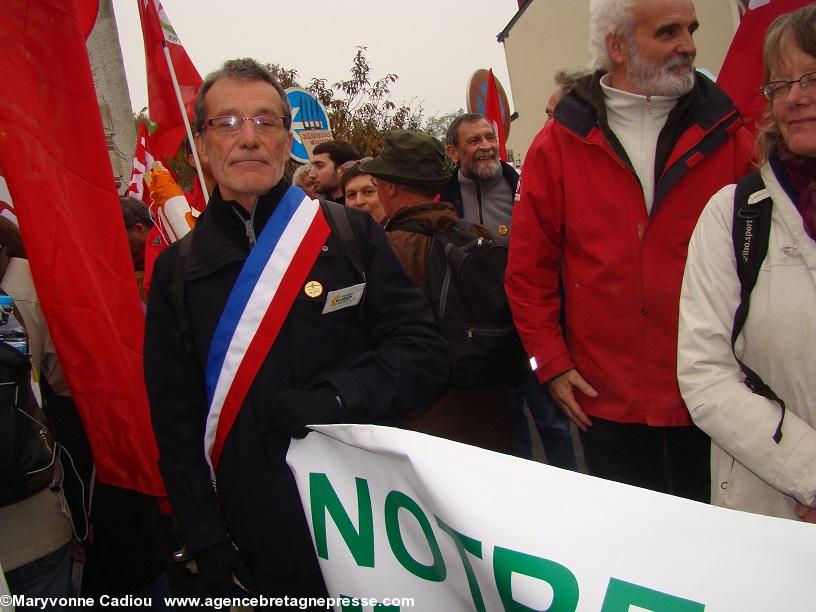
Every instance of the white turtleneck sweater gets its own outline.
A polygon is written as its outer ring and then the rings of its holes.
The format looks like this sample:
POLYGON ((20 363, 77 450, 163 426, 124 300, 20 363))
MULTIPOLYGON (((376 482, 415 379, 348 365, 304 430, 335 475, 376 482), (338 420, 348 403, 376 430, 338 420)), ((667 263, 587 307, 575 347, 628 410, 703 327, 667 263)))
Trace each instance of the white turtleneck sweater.
POLYGON ((610 85, 611 77, 608 73, 601 80, 609 128, 617 137, 629 158, 642 186, 647 212, 651 211, 654 196, 656 147, 659 135, 665 124, 669 114, 679 100, 679 96, 674 97, 664 96, 643 96, 612 88, 610 85))

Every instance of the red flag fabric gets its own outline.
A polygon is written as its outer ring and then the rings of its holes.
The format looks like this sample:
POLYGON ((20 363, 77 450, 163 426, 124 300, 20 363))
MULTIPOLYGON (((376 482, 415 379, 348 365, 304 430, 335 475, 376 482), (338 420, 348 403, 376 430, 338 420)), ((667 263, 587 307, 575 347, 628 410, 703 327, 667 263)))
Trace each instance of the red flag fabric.
POLYGON ((487 92, 485 108, 485 116, 493 125, 497 138, 501 160, 507 161, 507 156, 505 140, 505 132, 499 98, 495 79, 491 68, 488 75, 487 92))
POLYGON ((747 11, 743 17, 727 53, 717 81, 718 85, 729 94, 746 121, 746 126, 756 132, 766 109, 766 100, 759 91, 764 75, 762 55, 762 48, 764 35, 773 20, 780 15, 810 4, 809 0, 772 0, 747 11))
POLYGON ((191 108, 202 82, 201 78, 181 43, 163 9, 159 0, 137 0, 144 41, 145 50, 150 120, 159 125, 151 136, 155 155, 170 158, 175 154, 185 134, 185 128, 164 52, 165 44, 168 49, 181 93, 185 109, 191 108))
POLYGON ((163 494, 142 371, 142 345, 144 321, 83 34, 74 3, 61 0, 5 0, 0 16, 0 68, 5 87, 0 107, 0 172, 7 182, 41 304, 68 383, 89 440, 100 481, 154 495, 163 494))
POLYGON ((137 134, 136 147, 134 154, 132 174, 130 183, 126 192, 143 201, 149 205, 149 192, 144 179, 146 174, 152 166, 155 159, 149 133, 147 126, 144 122, 140 122, 137 134))
POLYGON ((99 0, 75 0, 82 29, 86 40, 91 33, 97 19, 99 4, 99 0))

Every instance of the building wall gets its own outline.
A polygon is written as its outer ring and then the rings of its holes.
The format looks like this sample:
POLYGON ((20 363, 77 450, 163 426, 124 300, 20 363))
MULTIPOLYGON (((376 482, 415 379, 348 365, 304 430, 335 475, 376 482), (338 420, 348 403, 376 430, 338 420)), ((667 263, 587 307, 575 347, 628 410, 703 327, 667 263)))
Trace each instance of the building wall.
MULTIPOLYGON (((589 0, 530 0, 524 11, 510 29, 504 41, 505 52, 513 97, 512 106, 518 117, 511 125, 508 148, 512 150, 517 161, 523 161, 531 142, 546 120, 545 104, 553 88, 553 74, 563 67, 578 67, 588 64, 590 59, 588 43, 589 0)), ((696 65, 716 75, 719 71, 738 23, 738 17, 735 2, 724 0, 695 0, 695 7, 701 27, 694 36, 698 52, 696 65)))

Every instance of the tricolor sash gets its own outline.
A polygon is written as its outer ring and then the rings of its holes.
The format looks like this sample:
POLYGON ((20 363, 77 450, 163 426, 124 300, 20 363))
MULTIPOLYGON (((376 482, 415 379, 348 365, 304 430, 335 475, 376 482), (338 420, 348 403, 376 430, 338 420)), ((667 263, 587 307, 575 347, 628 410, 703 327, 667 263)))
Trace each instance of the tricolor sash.
POLYGON ((297 295, 331 231, 318 202, 309 198, 299 187, 290 186, 258 238, 233 287, 217 326, 209 349, 205 377, 209 409, 205 430, 204 443, 205 454, 213 478, 222 453, 224 443, 253 381, 276 339, 297 295))

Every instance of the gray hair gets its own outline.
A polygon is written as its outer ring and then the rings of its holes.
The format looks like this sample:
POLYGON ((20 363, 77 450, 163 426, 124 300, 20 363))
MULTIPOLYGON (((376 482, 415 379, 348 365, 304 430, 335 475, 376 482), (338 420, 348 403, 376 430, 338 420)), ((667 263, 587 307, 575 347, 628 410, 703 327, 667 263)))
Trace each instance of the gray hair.
MULTIPOLYGON (((784 14, 776 18, 766 32, 763 51, 764 73, 764 84, 770 81, 772 72, 780 67, 786 53, 792 48, 796 48, 812 56, 816 56, 816 5, 810 4, 793 12, 784 14)), ((779 128, 771 117, 771 102, 768 102, 766 114, 760 125, 761 129, 758 135, 757 146, 760 162, 764 163, 783 139, 779 128)))
POLYGON ((588 68, 582 67, 577 68, 564 68, 557 71, 553 77, 554 84, 568 91, 574 88, 578 81, 592 73, 588 68))
POLYGON ((634 31, 635 22, 633 8, 634 0, 591 0, 590 5, 589 40, 589 47, 592 58, 590 66, 595 70, 602 69, 609 71, 613 68, 606 46, 606 37, 610 34, 630 38, 634 31))
POLYGON ((241 58, 226 61, 219 69, 207 75, 200 89, 195 102, 195 118, 193 126, 193 132, 200 132, 203 126, 205 113, 204 104, 205 97, 210 88, 220 79, 229 79, 242 82, 263 81, 269 83, 278 93, 282 101, 285 128, 288 132, 291 127, 291 108, 284 89, 269 70, 252 58, 241 58))
POLYGON ((310 170, 311 166, 310 164, 305 164, 297 167, 294 172, 292 176, 292 184, 297 186, 302 187, 302 182, 303 178, 307 175, 310 170))
POLYGON ((451 145, 455 147, 457 144, 459 127, 463 123, 473 123, 482 120, 486 120, 486 117, 479 113, 465 113, 453 119, 446 132, 445 143, 447 145, 451 145))

